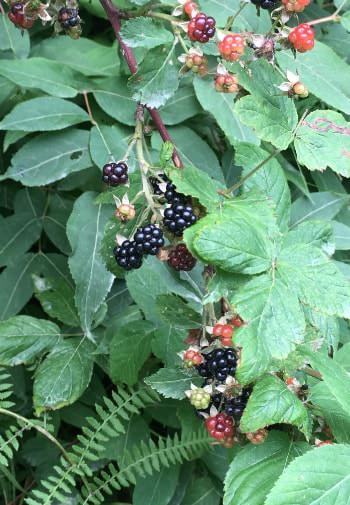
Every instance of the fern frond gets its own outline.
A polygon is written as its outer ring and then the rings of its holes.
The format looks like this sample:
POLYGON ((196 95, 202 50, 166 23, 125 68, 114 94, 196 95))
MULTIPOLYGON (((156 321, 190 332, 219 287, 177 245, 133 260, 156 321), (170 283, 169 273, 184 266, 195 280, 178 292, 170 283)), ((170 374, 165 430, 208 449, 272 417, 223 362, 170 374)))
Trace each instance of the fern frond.
POLYGON ((19 449, 19 438, 23 437, 23 432, 26 428, 20 428, 16 425, 12 425, 7 428, 3 434, 0 434, 0 464, 4 466, 8 466, 9 461, 14 457, 14 453, 19 449))
POLYGON ((13 392, 13 388, 11 380, 11 376, 7 373, 5 369, 1 368, 0 369, 0 408, 4 409, 8 409, 12 407, 14 403, 8 400, 12 394, 13 392))
POLYGON ((160 471, 161 467, 167 467, 196 458, 203 451, 209 448, 209 444, 210 440, 207 433, 202 429, 198 433, 194 433, 181 439, 176 434, 173 439, 169 437, 165 440, 159 439, 157 446, 151 439, 148 444, 143 443, 139 446, 133 449, 132 453, 127 453, 125 466, 119 470, 112 464, 108 464, 108 472, 102 471, 100 475, 94 478, 89 492, 83 485, 80 505, 101 505, 104 501, 104 494, 110 495, 115 491, 135 483, 138 476, 144 477, 160 471))
POLYGON ((139 413, 142 408, 159 400, 159 396, 152 389, 139 389, 139 390, 119 388, 117 393, 112 393, 112 399, 104 398, 104 405, 95 406, 98 418, 88 418, 86 427, 82 428, 82 434, 78 437, 79 443, 73 446, 69 455, 70 463, 62 458, 59 465, 54 467, 54 474, 47 479, 41 482, 40 489, 35 489, 26 500, 27 505, 50 505, 56 500, 63 502, 67 501, 64 497, 70 494, 75 487, 77 478, 92 477, 92 471, 89 465, 99 459, 107 441, 125 432, 122 420, 127 421, 131 416, 139 413))

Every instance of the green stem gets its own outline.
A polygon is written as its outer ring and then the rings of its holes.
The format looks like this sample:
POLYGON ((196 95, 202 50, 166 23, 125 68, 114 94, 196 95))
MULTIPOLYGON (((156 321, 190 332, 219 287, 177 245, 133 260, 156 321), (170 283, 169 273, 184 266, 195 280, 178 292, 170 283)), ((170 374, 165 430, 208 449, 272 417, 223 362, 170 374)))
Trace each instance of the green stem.
POLYGON ((164 13, 158 12, 154 12, 150 11, 145 14, 145 15, 152 18, 164 20, 169 22, 175 25, 179 25, 181 22, 179 21, 174 17, 170 15, 164 13))
POLYGON ((240 4, 240 7, 234 15, 228 17, 224 30, 231 30, 232 27, 235 20, 243 10, 247 4, 247 2, 244 2, 240 4))

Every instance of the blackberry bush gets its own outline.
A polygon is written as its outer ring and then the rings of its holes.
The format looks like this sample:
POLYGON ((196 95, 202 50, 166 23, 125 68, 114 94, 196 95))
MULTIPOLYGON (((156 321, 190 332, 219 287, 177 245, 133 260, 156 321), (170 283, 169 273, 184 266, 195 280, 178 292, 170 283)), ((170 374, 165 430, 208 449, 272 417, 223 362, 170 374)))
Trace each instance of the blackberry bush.
POLYGON ((7 0, 0 2, 0 464, 1 501, 4 505, 113 504, 148 505, 157 490, 157 504, 200 503, 235 505, 347 505, 350 494, 349 402, 350 236, 349 227, 350 124, 349 79, 349 2, 296 0, 237 2, 147 1, 7 0))

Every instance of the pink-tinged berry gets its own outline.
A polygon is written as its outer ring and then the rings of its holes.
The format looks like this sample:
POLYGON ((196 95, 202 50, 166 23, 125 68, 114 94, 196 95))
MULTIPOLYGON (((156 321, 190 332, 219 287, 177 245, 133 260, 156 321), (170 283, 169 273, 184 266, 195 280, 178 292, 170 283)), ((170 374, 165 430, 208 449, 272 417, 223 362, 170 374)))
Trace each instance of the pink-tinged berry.
POLYGON ((195 2, 189 1, 190 2, 186 2, 183 7, 183 10, 188 17, 191 18, 195 16, 198 11, 198 6, 195 2))
POLYGON ((301 12, 309 5, 311 0, 282 0, 282 4, 284 5, 286 10, 290 12, 301 12))
POLYGON ((215 78, 215 87, 216 91, 220 92, 229 93, 234 93, 238 91, 238 81, 236 76, 232 74, 228 74, 224 75, 217 75, 215 78))
POLYGON ((222 329, 224 325, 217 323, 219 324, 216 324, 213 328, 213 335, 216 337, 220 337, 222 334, 222 329))
POLYGON ((238 327, 242 326, 243 322, 241 318, 238 315, 234 317, 231 322, 234 327, 238 327))
POLYGON ((233 327, 230 325, 226 324, 225 326, 224 324, 221 332, 221 336, 224 338, 231 338, 233 334, 233 327))
POLYGON ((192 349, 189 349, 184 353, 183 358, 185 366, 190 368, 191 367, 200 365, 203 361, 203 357, 199 352, 192 349))
POLYGON ((215 440, 223 441, 228 439, 232 439, 234 434, 234 426, 233 419, 225 414, 221 413, 214 416, 208 417, 205 423, 208 432, 211 437, 217 439, 215 440))
POLYGON ((245 40, 241 35, 237 34, 230 35, 226 35, 222 41, 218 43, 218 48, 221 55, 225 60, 232 61, 236 61, 243 55, 245 48, 245 40))
POLYGON ((317 447, 321 447, 327 445, 334 445, 334 442, 331 440, 322 440, 316 439, 315 442, 315 446, 317 447))
POLYGON ((314 46, 314 42, 315 34, 314 30, 310 25, 306 24, 300 24, 291 31, 288 37, 289 41, 298 52, 305 52, 311 50, 314 46))
POLYGON ((198 55, 188 54, 186 57, 185 66, 189 69, 194 73, 196 73, 200 75, 200 76, 204 76, 207 73, 208 69, 207 58, 203 56, 198 55))
POLYGON ((257 445, 261 444, 266 440, 268 433, 269 432, 265 429, 260 429, 255 432, 245 433, 246 437, 252 444, 257 445))
POLYGON ((192 41, 196 41, 201 43, 205 43, 209 41, 215 34, 215 27, 216 23, 214 17, 207 16, 203 13, 199 13, 190 20, 188 27, 188 36, 192 41))

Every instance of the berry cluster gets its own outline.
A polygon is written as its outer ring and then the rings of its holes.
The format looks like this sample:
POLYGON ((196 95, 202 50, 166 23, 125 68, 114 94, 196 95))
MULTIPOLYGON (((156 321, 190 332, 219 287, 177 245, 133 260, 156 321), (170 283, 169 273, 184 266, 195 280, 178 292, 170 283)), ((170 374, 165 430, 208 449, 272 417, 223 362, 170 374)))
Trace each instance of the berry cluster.
POLYGON ((126 184, 128 181, 128 167, 126 163, 121 161, 117 163, 113 162, 105 164, 102 171, 102 180, 107 184, 111 186, 116 186, 126 184))
POLYGON ((234 376, 237 365, 237 354, 233 348, 217 348, 208 353, 203 356, 204 358, 203 362, 197 368, 199 375, 204 378, 215 380, 219 382, 223 382, 230 376, 234 376))
POLYGON ((212 437, 219 441, 225 441, 227 445, 232 445, 233 441, 234 431, 234 424, 232 418, 224 413, 221 413, 214 416, 208 417, 205 422, 207 430, 212 437))
POLYGON ((113 253, 119 266, 126 270, 136 269, 141 267, 143 256, 149 254, 156 255, 164 244, 163 232, 153 224, 149 224, 144 227, 137 229, 133 240, 126 240, 119 246, 114 249, 113 253))
POLYGON ((218 48, 221 55, 225 60, 232 61, 236 61, 243 55, 245 48, 245 40, 241 35, 237 34, 229 34, 224 37, 222 41, 218 44, 218 48))
POLYGON ((16 2, 11 5, 10 11, 8 13, 8 17, 13 24, 19 28, 26 29, 30 29, 33 25, 35 20, 27 16, 25 10, 25 5, 20 2, 16 2))
POLYGON ((58 16, 58 20, 61 25, 63 29, 68 30, 79 25, 81 20, 78 13, 78 9, 64 7, 59 10, 58 16))
POLYGON ((223 75, 217 75, 215 78, 215 87, 216 91, 220 92, 229 93, 234 93, 238 91, 238 81, 237 77, 233 74, 227 74, 223 75))
POLYGON ((207 16, 203 13, 197 13, 191 20, 188 25, 188 35, 191 40, 196 41, 201 43, 205 43, 209 41, 215 34, 215 27, 216 23, 214 17, 207 16))
POLYGON ((293 46, 295 50, 302 53, 311 50, 314 46, 314 41, 315 33, 313 28, 309 25, 304 23, 297 26, 290 32, 288 37, 289 41, 293 46))
POLYGON ((169 252, 168 265, 178 271, 189 271, 193 269, 196 264, 196 260, 188 250, 185 244, 179 244, 169 252))
POLYGON ((282 4, 284 5, 286 10, 290 12, 297 12, 297 13, 301 12, 309 5, 311 0, 282 0, 282 4))
POLYGON ((207 58, 198 54, 188 54, 185 58, 185 64, 186 68, 190 70, 194 73, 203 76, 207 73, 208 69, 208 62, 207 58))
POLYGON ((164 218, 163 222, 165 227, 172 233, 176 236, 182 236, 184 230, 192 225, 197 221, 197 217, 194 213, 192 206, 188 204, 180 202, 181 203, 173 203, 170 207, 165 209, 164 214, 164 218))

